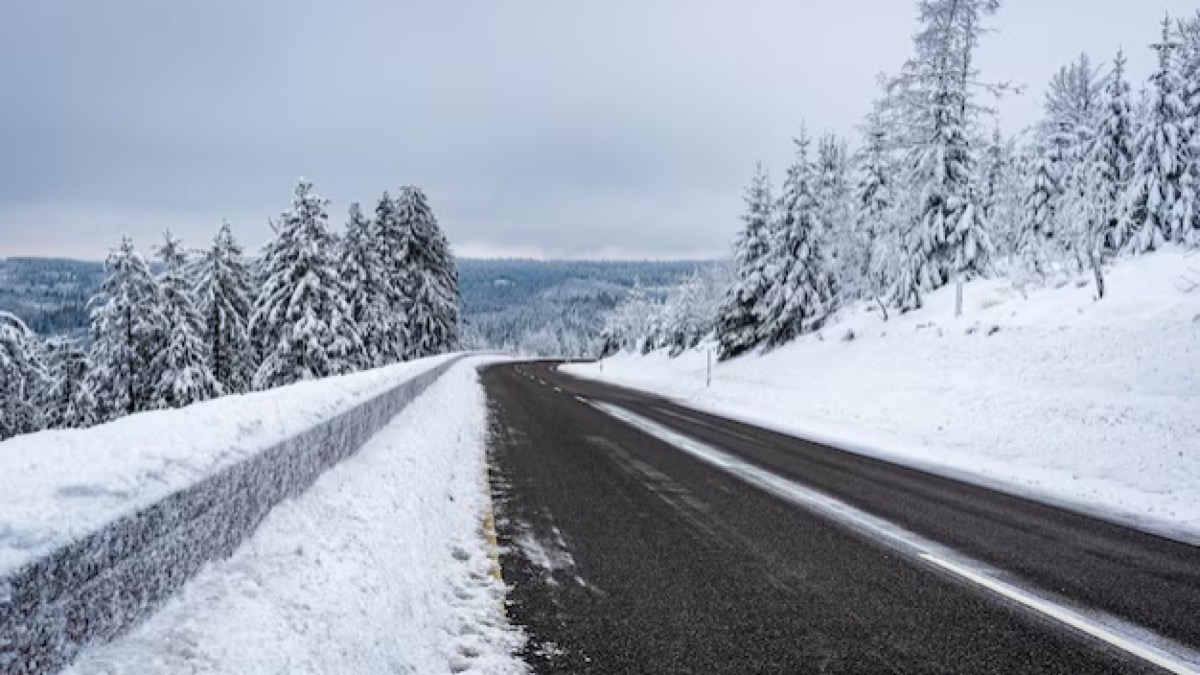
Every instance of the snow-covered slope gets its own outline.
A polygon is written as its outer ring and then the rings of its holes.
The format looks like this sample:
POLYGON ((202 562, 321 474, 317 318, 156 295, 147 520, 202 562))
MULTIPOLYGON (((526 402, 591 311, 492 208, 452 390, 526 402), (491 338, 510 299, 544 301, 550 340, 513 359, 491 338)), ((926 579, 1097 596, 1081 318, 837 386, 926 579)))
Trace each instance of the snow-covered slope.
POLYGON ((180 409, 141 413, 85 430, 51 430, 0 441, 0 576, 122 516, 138 510, 337 414, 444 362, 448 357, 434 357, 351 375, 301 383, 264 392, 219 398, 180 409))
POLYGON ((1200 290, 1184 292, 1181 276, 1200 277, 1200 257, 1170 250, 1120 262, 1108 275, 1109 296, 1097 303, 1087 276, 1057 288, 1031 289, 1026 299, 1006 280, 980 281, 966 285, 964 317, 953 318, 953 288, 931 295, 924 309, 886 321, 864 304, 850 308, 824 330, 766 355, 751 355, 714 366, 712 387, 705 386, 706 356, 703 349, 671 360, 664 354, 615 356, 602 363, 565 366, 564 371, 662 393, 690 404, 758 422, 832 444, 999 485, 1135 521, 1148 528, 1200 540, 1200 290))
POLYGON ((275 508, 230 559, 209 565, 154 616, 114 643, 85 650, 68 672, 81 674, 122 673, 338 673, 347 675, 383 673, 517 673, 525 670, 513 653, 521 647, 522 636, 503 622, 503 585, 489 576, 492 563, 481 528, 488 497, 485 473, 486 407, 474 360, 458 363, 353 456, 323 474, 308 492, 275 508))

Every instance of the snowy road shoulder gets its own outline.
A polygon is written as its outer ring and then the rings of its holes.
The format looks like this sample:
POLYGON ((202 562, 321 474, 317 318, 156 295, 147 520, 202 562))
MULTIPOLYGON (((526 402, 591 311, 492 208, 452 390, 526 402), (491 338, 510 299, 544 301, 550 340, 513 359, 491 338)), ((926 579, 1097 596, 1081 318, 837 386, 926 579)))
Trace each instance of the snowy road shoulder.
POLYGON ((247 461, 267 449, 348 411, 379 395, 438 367, 455 355, 442 355, 352 374, 302 382, 266 391, 220 397, 183 408, 139 413, 88 429, 49 430, 0 441, 0 577, 100 530, 123 517, 130 516, 229 467, 247 461))
POLYGON ((485 472, 486 407, 476 368, 482 361, 473 358, 454 367, 351 458, 330 470, 302 497, 280 504, 232 558, 209 566, 151 619, 114 643, 85 651, 68 672, 78 674, 101 673, 517 673, 525 669, 515 655, 524 638, 503 621, 503 584, 490 576, 491 561, 482 523, 488 508, 485 472))

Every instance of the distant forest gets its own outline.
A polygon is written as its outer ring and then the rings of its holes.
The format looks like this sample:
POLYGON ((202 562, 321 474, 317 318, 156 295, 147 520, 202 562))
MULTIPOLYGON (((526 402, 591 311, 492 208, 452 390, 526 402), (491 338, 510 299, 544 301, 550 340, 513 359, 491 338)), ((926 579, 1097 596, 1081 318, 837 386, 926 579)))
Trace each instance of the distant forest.
MULTIPOLYGON (((636 283, 650 295, 662 297, 683 278, 711 263, 700 261, 542 261, 507 259, 462 259, 458 261, 462 299, 463 337, 469 347, 506 349, 536 355, 592 356, 598 348, 604 315, 624 299, 636 283)), ((104 276, 104 263, 52 258, 0 258, 0 311, 9 311, 24 320, 32 330, 43 335, 65 335, 85 339, 88 325, 87 299, 93 295, 104 276)))

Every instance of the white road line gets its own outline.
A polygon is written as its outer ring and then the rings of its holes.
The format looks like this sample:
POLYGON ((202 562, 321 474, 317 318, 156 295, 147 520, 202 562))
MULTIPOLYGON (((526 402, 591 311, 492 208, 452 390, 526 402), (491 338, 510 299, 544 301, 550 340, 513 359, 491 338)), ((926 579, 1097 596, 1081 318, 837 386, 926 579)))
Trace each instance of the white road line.
POLYGON ((924 553, 920 556, 927 561, 948 571, 1003 596, 1136 656, 1172 673, 1196 673, 1195 668, 1159 650, 1130 639, 1072 610, 1046 601, 1025 591, 929 553, 924 553))
POLYGON ((715 447, 689 437, 623 408, 607 403, 576 398, 642 431, 792 503, 830 518, 884 543, 897 551, 1015 602, 1022 606, 1173 673, 1200 675, 1200 653, 1121 619, 1096 611, 1083 612, 1072 608, 1062 601, 1000 580, 1002 572, 823 493, 801 485, 743 460, 715 447))

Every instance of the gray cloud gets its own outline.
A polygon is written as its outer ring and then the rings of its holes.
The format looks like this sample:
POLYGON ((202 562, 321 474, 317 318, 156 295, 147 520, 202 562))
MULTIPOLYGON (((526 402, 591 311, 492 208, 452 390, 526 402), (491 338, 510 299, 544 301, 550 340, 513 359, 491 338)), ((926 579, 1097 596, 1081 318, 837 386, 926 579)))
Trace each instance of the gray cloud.
MULTIPOLYGON (((247 243, 257 246, 268 234, 266 219, 286 206, 292 182, 301 174, 314 180, 340 222, 351 199, 370 203, 384 189, 412 182, 426 188, 459 252, 576 256, 670 257, 720 254, 737 226, 740 189, 759 157, 781 170, 801 117, 813 128, 851 134, 875 93, 875 74, 896 69, 909 52, 915 6, 906 0, 863 0, 859 2, 679 0, 580 3, 549 0, 422 2, 302 2, 278 0, 165 3, 154 0, 9 2, 0 15, 0 255, 30 253, 98 257, 124 232, 147 244, 166 226, 200 245, 227 216, 247 243)), ((1083 50, 1105 60, 1123 43, 1139 79, 1153 66, 1148 49, 1163 13, 1193 11, 1184 1, 1009 0, 979 56, 988 77, 1030 84, 1030 95, 1002 102, 1005 128, 1018 129, 1036 119, 1042 87, 1054 69, 1083 50)))

